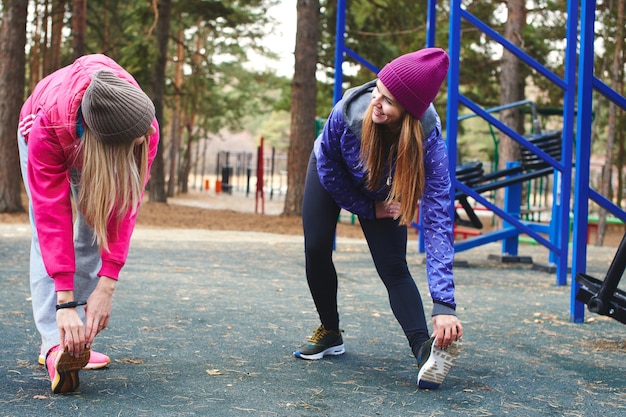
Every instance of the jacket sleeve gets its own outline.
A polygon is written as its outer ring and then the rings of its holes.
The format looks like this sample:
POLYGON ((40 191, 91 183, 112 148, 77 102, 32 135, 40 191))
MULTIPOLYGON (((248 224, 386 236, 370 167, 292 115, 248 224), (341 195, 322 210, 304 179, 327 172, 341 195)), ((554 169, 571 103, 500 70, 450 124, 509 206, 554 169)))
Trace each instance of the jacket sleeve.
MULTIPOLYGON (((98 276, 104 276, 118 280, 120 272, 126 261, 130 246, 130 241, 136 222, 138 210, 133 213, 129 211, 119 223, 112 221, 108 224, 107 229, 109 240, 109 250, 101 253, 102 263, 98 276)), ((160 139, 158 123, 155 118, 152 125, 156 128, 156 133, 149 138, 149 156, 148 171, 149 173, 157 152, 159 139, 160 139)), ((144 191, 148 180, 144 183, 144 191)))
POLYGON ((434 304, 433 315, 440 314, 454 314, 455 307, 453 272, 452 268, 454 255, 453 234, 453 224, 450 212, 451 199, 450 194, 451 183, 450 178, 446 145, 436 128, 425 142, 425 188, 422 200, 422 218, 426 247, 426 269, 430 293, 434 304))
POLYGON ((321 134, 315 142, 314 150, 317 161, 317 169, 319 178, 322 185, 340 207, 353 213, 365 219, 375 219, 374 201, 361 192, 364 177, 361 172, 360 155, 360 138, 352 133, 343 119, 340 101, 332 110, 321 134))
POLYGON ((47 273, 54 281, 56 291, 69 290, 74 290, 75 256, 73 242, 73 215, 71 202, 70 179, 64 151, 56 138, 45 114, 41 112, 35 120, 29 135, 28 148, 28 163, 27 174, 33 217, 42 257, 47 273))

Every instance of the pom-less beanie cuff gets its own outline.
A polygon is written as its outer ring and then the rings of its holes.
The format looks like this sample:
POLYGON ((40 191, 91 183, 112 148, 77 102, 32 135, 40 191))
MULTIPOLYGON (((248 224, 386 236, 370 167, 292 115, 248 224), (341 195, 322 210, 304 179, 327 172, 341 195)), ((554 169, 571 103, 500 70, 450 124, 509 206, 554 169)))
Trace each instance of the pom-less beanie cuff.
POLYGON ((449 57, 443 49, 437 48, 426 48, 396 58, 383 67, 378 74, 378 78, 400 104, 404 107, 406 111, 414 117, 420 119, 435 98, 447 74, 449 63, 449 57))
POLYGON ((90 84, 86 90, 81 103, 81 107, 83 118, 87 127, 101 142, 111 144, 120 143, 126 143, 146 134, 155 116, 155 107, 149 97, 140 89, 127 81, 120 78, 110 71, 102 70, 94 73, 90 84))

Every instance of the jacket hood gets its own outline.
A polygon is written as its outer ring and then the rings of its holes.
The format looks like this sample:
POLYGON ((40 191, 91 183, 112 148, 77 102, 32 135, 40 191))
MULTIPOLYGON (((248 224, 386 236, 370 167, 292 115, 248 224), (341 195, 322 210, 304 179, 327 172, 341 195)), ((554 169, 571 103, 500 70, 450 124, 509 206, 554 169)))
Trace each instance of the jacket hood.
POLYGON ((342 113, 345 121, 350 129, 357 137, 361 137, 363 117, 371 101, 371 94, 376 85, 376 79, 360 86, 349 89, 344 93, 342 100, 342 113))

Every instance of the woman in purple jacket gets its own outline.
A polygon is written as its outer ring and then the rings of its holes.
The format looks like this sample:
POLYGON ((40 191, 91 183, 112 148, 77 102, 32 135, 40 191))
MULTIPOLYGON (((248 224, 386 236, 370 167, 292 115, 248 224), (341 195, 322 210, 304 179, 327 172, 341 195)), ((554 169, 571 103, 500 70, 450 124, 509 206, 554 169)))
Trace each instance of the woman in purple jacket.
POLYGON ((303 203, 303 221, 307 280, 321 323, 307 343, 293 353, 297 358, 315 360, 328 355, 339 355, 345 352, 340 328, 337 301, 337 275, 332 259, 332 253, 338 215, 342 208, 357 214, 378 273, 387 289, 392 310, 403 330, 418 362, 418 385, 422 388, 438 388, 459 351, 457 342, 464 331, 456 316, 452 267, 454 254, 447 149, 442 137, 440 119, 432 104, 446 75, 449 63, 448 55, 440 48, 427 48, 395 58, 379 72, 377 80, 347 91, 331 112, 323 131, 315 142, 307 173, 303 203), (429 333, 421 297, 408 268, 406 259, 407 225, 414 219, 420 199, 426 243, 426 267, 430 293, 433 301, 433 334, 429 333))
POLYGON ((40 362, 46 366, 54 393, 74 392, 79 385, 78 373, 80 369, 107 366, 110 360, 106 355, 90 351, 96 335, 108 326, 112 305, 112 297, 120 271, 125 264, 138 210, 157 149, 159 137, 154 105, 132 76, 113 60, 102 54, 85 56, 49 75, 39 82, 21 109, 18 131, 18 144, 23 178, 29 200, 32 235, 30 266, 30 284, 34 320, 41 337, 40 362))

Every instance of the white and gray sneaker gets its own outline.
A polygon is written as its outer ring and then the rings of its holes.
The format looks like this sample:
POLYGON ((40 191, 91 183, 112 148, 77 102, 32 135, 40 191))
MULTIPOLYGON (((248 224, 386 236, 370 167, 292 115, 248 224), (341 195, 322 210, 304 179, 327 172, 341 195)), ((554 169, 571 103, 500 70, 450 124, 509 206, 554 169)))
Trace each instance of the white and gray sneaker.
POLYGON ((431 338, 423 343, 418 354, 418 372, 417 383, 419 388, 424 389, 435 389, 439 388, 458 355, 460 352, 460 342, 454 342, 444 349, 435 347, 435 338, 431 338))

